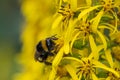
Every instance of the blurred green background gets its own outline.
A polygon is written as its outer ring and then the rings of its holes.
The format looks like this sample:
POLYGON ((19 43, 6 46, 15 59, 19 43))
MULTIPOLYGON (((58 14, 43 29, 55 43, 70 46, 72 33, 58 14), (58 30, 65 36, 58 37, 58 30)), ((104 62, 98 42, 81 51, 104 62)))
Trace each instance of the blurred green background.
POLYGON ((20 9, 20 0, 0 0, 0 80, 13 80, 12 77, 14 73, 18 71, 18 66, 16 62, 15 57, 18 53, 19 54, 21 47, 20 36, 22 23, 24 22, 23 19, 20 9))

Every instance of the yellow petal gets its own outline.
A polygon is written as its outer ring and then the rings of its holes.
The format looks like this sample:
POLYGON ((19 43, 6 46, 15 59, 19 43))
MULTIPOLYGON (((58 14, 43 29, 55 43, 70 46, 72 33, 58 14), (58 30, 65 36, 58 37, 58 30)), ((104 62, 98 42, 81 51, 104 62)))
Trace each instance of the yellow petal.
POLYGON ((103 23, 103 25, 105 25, 111 28, 112 29, 114 29, 114 26, 108 23, 103 23))
POLYGON ((63 47, 62 47, 57 54, 55 58, 52 63, 52 66, 58 66, 58 65, 61 60, 63 56, 63 47))
POLYGON ((92 79, 94 80, 98 80, 98 78, 93 72, 92 74, 92 79))
POLYGON ((54 80, 55 78, 56 72, 56 68, 54 67, 52 67, 52 71, 51 71, 49 76, 49 80, 54 80))
POLYGON ((73 80, 79 80, 77 76, 74 68, 69 65, 66 65, 65 67, 68 72, 71 76, 73 80))
POLYGON ((106 80, 111 80, 111 77, 107 77, 106 80))
POLYGON ((113 15, 115 18, 115 23, 114 30, 112 34, 114 34, 117 30, 118 32, 117 28, 118 24, 117 23, 118 19, 116 14, 112 11, 111 11, 113 15))
POLYGON ((98 47, 97 45, 97 51, 95 52, 91 52, 90 56, 89 54, 89 59, 90 59, 94 58, 92 57, 95 56, 95 59, 98 60, 99 58, 99 53, 104 47, 103 45, 99 45, 98 47), (98 54, 97 56, 96 56, 93 54, 98 54))
POLYGON ((92 0, 86 0, 87 5, 90 6, 92 5, 92 0))
POLYGON ((101 10, 94 19, 94 20, 91 26, 92 26, 92 31, 95 32, 97 31, 97 27, 98 27, 100 21, 104 11, 102 10, 101 10))
POLYGON ((69 44, 71 40, 73 31, 74 29, 74 25, 73 27, 74 23, 73 20, 69 20, 69 25, 66 32, 65 31, 64 42, 64 50, 65 54, 68 54, 70 51, 70 45, 69 44))
POLYGON ((96 52, 97 48, 96 44, 92 35, 89 35, 89 41, 92 52, 96 52))
POLYGON ((98 28, 108 29, 108 30, 112 31, 114 30, 110 27, 103 25, 102 26, 98 26, 98 28))
POLYGON ((70 45, 72 49, 73 44, 75 41, 77 37, 80 33, 79 31, 78 33, 76 33, 71 42, 71 45, 70 45))
POLYGON ((79 75, 79 80, 81 80, 82 76, 82 72, 80 72, 79 75))
POLYGON ((105 53, 106 58, 108 61, 111 67, 112 69, 114 64, 112 57, 111 52, 110 50, 106 50, 105 53))
POLYGON ((58 27, 59 27, 60 22, 62 21, 63 17, 61 14, 59 17, 57 17, 52 25, 52 29, 54 29, 58 27))
POLYGON ((97 31, 98 34, 102 41, 104 46, 104 50, 108 49, 107 48, 107 43, 103 34, 99 31, 97 31))
POLYGON ((93 67, 96 67, 104 69, 110 72, 111 72, 118 77, 119 77, 119 75, 116 71, 111 68, 110 68, 103 64, 99 62, 94 60, 93 63, 94 64, 96 65, 93 67))
POLYGON ((54 80, 60 80, 60 76, 59 76, 54 80))
POLYGON ((94 57, 97 61, 99 57, 99 56, 96 44, 92 35, 89 35, 89 41, 92 53, 90 54, 89 58, 90 58, 94 57))
POLYGON ((120 5, 120 1, 118 0, 114 0, 115 2, 115 6, 119 6, 120 5))
POLYGON ((65 57, 62 59, 67 59, 76 61, 82 64, 84 63, 79 59, 72 57, 65 57))
POLYGON ((83 16, 92 11, 95 9, 98 9, 96 8, 101 7, 101 5, 96 5, 98 6, 91 7, 82 11, 78 16, 79 21, 82 17, 83 19, 83 16))
POLYGON ((72 11, 75 11, 77 8, 77 0, 71 0, 71 7, 72 11))
POLYGON ((69 42, 68 44, 67 41, 64 45, 64 52, 65 54, 69 54, 70 50, 69 42))
MULTIPOLYGON (((64 2, 68 2, 69 0, 63 0, 64 2)), ((62 1, 62 0, 61 0, 62 1)))
POLYGON ((97 49, 98 53, 100 51, 105 47, 103 45, 99 45, 98 47, 97 45, 97 49))
POLYGON ((59 8, 61 8, 61 7, 63 0, 53 0, 57 2, 55 3, 57 3, 59 8))

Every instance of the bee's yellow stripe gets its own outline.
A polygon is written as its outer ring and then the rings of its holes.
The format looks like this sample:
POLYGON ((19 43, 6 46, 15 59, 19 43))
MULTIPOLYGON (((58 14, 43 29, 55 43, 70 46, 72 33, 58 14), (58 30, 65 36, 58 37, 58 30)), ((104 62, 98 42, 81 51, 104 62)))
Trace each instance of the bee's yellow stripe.
POLYGON ((46 43, 46 40, 42 40, 41 42, 42 46, 45 51, 49 51, 48 50, 46 43))

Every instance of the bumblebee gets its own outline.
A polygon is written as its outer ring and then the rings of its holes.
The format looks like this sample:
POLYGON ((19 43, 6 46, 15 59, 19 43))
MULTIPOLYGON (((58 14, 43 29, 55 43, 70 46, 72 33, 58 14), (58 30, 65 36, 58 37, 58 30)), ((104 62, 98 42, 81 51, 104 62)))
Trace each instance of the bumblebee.
POLYGON ((56 44, 56 40, 57 42, 58 40, 59 39, 53 36, 51 37, 49 37, 44 40, 42 40, 38 43, 36 47, 36 51, 34 57, 36 61, 43 62, 46 64, 51 64, 51 62, 53 58, 56 54, 58 51, 58 46, 60 45, 56 44), (49 60, 49 61, 48 62, 48 60, 49 60))

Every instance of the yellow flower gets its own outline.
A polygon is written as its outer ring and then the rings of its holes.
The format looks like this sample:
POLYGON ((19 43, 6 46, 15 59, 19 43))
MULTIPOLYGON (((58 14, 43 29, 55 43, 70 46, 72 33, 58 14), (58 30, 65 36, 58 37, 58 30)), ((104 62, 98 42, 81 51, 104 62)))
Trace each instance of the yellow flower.
POLYGON ((105 52, 106 58, 106 59, 108 62, 111 68, 115 70, 119 75, 119 76, 117 76, 114 74, 110 72, 108 72, 108 75, 106 79, 109 80, 119 80, 120 79, 120 67, 119 63, 115 60, 113 61, 111 52, 112 51, 108 50, 105 52))
POLYGON ((22 50, 21 54, 17 57, 19 63, 23 65, 23 70, 22 72, 15 75, 14 79, 17 80, 28 80, 26 79, 33 80, 92 80, 90 79, 95 80, 103 79, 110 80, 114 79, 119 80, 120 78, 119 72, 120 68, 119 55, 119 44, 116 44, 120 42, 119 38, 119 34, 118 23, 119 17, 118 13, 120 12, 119 5, 119 0, 102 0, 102 2, 98 1, 98 2, 91 0, 48 0, 50 1, 44 0, 45 1, 37 0, 24 0, 22 3, 22 11, 26 21, 25 27, 23 30, 21 39, 23 43, 22 50), (45 39, 51 36, 55 36, 58 40, 54 40, 55 47, 50 52, 46 50, 48 46, 46 43, 43 47, 42 45, 43 51, 38 54, 50 53, 54 53, 54 55, 50 56, 48 56, 46 60, 50 60, 50 65, 45 64, 41 62, 40 63, 36 62, 35 63, 34 57, 36 49, 36 46, 40 41, 47 40, 45 39), (105 75, 101 75, 102 72, 105 75), (45 46, 45 51, 44 49, 45 46))
POLYGON ((114 70, 110 68, 98 61, 93 59, 87 58, 82 58, 81 60, 77 58, 71 57, 64 57, 63 59, 73 60, 79 63, 80 64, 76 64, 76 70, 77 68, 76 73, 75 75, 74 72, 69 71, 69 68, 67 69, 68 71, 71 75, 72 78, 74 78, 72 76, 77 75, 78 75, 79 80, 83 78, 84 76, 84 78, 90 80, 88 79, 98 80, 98 77, 96 76, 97 72, 96 74, 96 69, 101 69, 99 68, 106 70, 110 72, 118 77, 119 77, 119 74, 114 70))

